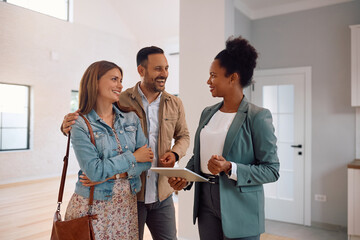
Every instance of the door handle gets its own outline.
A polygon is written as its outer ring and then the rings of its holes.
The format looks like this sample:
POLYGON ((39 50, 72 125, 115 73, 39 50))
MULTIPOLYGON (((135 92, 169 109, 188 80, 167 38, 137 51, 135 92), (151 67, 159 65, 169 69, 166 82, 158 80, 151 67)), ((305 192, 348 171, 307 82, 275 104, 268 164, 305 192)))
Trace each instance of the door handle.
POLYGON ((291 147, 296 148, 302 148, 302 145, 300 144, 296 145, 291 145, 291 147))

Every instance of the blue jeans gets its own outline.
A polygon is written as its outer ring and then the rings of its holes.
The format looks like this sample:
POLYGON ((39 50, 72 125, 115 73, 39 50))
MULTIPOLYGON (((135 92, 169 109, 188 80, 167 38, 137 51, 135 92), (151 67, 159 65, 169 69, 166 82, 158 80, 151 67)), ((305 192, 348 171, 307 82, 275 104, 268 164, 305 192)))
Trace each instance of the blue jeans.
POLYGON ((175 210, 172 195, 168 197, 168 198, 161 202, 159 201, 150 204, 146 204, 143 202, 137 202, 138 208, 138 215, 139 239, 142 240, 143 238, 145 223, 148 227, 154 240, 176 240, 176 229, 175 210))

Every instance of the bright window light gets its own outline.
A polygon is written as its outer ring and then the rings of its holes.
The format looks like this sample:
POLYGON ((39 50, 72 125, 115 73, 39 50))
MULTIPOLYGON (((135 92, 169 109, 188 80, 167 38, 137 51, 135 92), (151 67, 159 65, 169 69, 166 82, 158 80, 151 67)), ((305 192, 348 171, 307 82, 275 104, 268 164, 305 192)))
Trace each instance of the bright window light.
POLYGON ((71 93, 70 111, 72 112, 76 112, 74 111, 78 110, 79 106, 79 92, 76 90, 72 90, 71 93))
POLYGON ((4 1, 18 6, 19 6, 48 15, 67 21, 69 20, 69 0, 6 0, 4 1))
POLYGON ((6 84, 0 83, 0 151, 18 150, 22 150, 29 149, 29 91, 29 87, 21 85, 6 84))

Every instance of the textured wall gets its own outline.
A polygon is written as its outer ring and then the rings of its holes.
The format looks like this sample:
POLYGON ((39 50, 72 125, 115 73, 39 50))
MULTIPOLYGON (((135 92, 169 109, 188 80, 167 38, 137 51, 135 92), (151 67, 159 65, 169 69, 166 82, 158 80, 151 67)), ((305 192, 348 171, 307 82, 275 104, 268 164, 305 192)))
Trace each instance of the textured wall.
MULTIPOLYGON (((124 38, 115 31, 111 32, 107 30, 103 31, 81 24, 67 22, 6 3, 0 2, 0 68, 0 82, 31 85, 31 149, 26 151, 0 152, 0 184, 5 183, 61 175, 62 159, 65 152, 66 138, 60 133, 59 128, 64 115, 70 111, 70 91, 78 88, 81 77, 87 66, 94 61, 105 59, 115 62, 124 68, 124 88, 131 86, 139 79, 136 72, 135 55, 138 49, 136 43, 129 38, 124 38), (52 60, 51 56, 52 51, 56 53, 58 60, 52 60)), ((71 156, 69 172, 77 172, 77 164, 74 155, 71 156)), ((104 18, 108 17, 105 11, 102 16, 99 12, 98 17, 104 18)), ((108 19, 111 25, 117 26, 114 22, 108 19)), ((82 6, 77 6, 76 10, 80 10, 82 6)))

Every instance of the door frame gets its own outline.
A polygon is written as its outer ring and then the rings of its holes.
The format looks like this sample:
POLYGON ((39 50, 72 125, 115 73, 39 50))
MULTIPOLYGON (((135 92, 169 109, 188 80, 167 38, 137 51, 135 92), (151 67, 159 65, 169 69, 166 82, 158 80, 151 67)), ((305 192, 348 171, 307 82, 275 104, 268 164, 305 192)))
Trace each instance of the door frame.
POLYGON ((254 78, 258 76, 263 77, 277 75, 302 74, 304 75, 305 83, 305 109, 304 124, 305 122, 304 143, 304 191, 304 225, 309 226, 311 225, 311 170, 312 158, 311 160, 312 152, 312 119, 312 96, 311 92, 312 76, 312 69, 309 65, 304 67, 286 68, 255 70, 254 73, 254 78))

